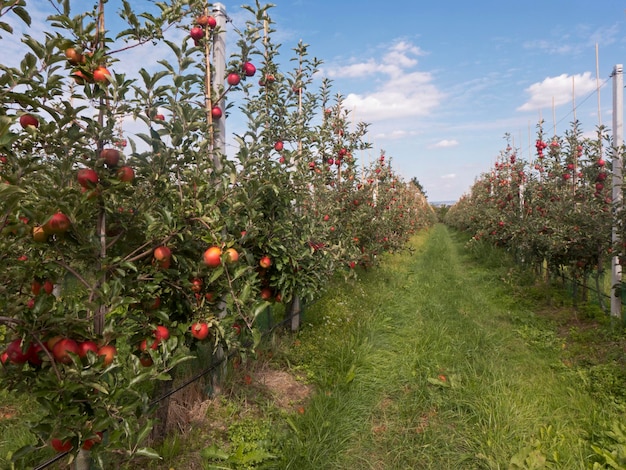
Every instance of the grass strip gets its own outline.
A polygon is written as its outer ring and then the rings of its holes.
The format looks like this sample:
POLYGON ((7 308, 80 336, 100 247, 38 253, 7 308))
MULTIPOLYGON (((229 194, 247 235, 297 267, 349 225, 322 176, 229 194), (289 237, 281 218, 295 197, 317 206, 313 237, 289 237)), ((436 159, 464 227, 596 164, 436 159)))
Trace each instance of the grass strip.
POLYGON ((461 238, 457 238, 441 224, 413 239, 412 252, 386 257, 381 268, 367 273, 357 282, 337 283, 329 293, 307 311, 307 321, 314 326, 300 332, 297 345, 288 352, 293 368, 306 372, 319 388, 304 415, 293 420, 293 438, 285 446, 289 469, 402 469, 589 468, 593 453, 586 438, 613 418, 614 408, 598 401, 582 386, 578 375, 561 362, 559 340, 548 324, 533 314, 532 304, 515 297, 513 290, 502 281, 502 271, 508 268, 497 258, 493 264, 478 264, 468 256, 461 238))

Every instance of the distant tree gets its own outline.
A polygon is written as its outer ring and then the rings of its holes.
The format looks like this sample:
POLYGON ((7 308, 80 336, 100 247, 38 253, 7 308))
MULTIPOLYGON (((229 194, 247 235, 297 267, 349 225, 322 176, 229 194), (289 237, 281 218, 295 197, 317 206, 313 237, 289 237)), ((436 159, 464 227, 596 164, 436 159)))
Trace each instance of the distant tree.
POLYGON ((426 196, 426 193, 422 185, 415 176, 410 181, 416 188, 420 190, 421 193, 425 196, 426 196))

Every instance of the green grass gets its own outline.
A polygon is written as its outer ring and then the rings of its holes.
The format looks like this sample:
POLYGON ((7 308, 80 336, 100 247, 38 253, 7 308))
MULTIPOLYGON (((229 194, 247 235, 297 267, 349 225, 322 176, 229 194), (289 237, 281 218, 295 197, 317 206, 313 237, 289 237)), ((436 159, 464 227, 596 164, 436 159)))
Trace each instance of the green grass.
POLYGON ((510 270, 501 253, 479 264, 464 251, 461 237, 453 238, 445 226, 437 226, 414 240, 415 255, 401 254, 386 258, 381 268, 366 274, 361 282, 338 287, 306 312, 312 327, 300 332, 300 347, 292 349, 290 360, 309 373, 319 388, 305 414, 294 422, 294 438, 284 453, 290 457, 285 469, 410 469, 589 468, 593 454, 587 437, 601 435, 610 422, 619 418, 615 406, 600 401, 581 378, 581 374, 562 364, 562 342, 551 323, 534 315, 531 301, 519 299, 514 288, 504 281, 510 270))

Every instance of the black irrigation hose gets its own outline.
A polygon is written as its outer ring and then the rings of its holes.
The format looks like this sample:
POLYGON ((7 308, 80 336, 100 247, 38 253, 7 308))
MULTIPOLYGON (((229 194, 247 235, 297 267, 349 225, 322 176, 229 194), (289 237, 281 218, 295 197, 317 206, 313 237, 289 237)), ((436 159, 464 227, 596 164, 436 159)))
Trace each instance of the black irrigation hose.
MULTIPOLYGON (((153 406, 162 401, 168 398, 172 395, 186 387, 199 380, 206 375, 213 371, 224 362, 234 356, 238 352, 235 350, 231 351, 219 360, 203 370, 174 389, 169 391, 160 397, 150 402, 148 406, 153 406)), ((42 470, 62 459, 70 453, 71 450, 57 454, 47 461, 34 468, 34 470, 42 470)), ((289 316, 282 321, 273 326, 267 331, 262 334, 261 337, 265 338, 271 334, 274 330, 291 322, 295 315, 291 312, 289 316)), ((243 345, 246 348, 252 346, 253 342, 249 342, 243 345)), ((303 308, 301 307, 300 315, 303 309, 303 308)))

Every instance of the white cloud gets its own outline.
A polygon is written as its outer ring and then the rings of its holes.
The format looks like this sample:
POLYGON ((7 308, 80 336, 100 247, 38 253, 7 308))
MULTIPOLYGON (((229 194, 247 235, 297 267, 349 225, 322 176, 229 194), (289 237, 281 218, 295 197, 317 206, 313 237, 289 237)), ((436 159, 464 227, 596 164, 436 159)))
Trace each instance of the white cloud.
POLYGON ((582 74, 577 74, 572 76, 564 74, 554 77, 547 77, 541 82, 536 83, 525 89, 526 93, 531 97, 521 106, 516 109, 519 111, 531 111, 546 108, 551 108, 553 104, 556 106, 572 102, 572 90, 574 90, 576 97, 586 95, 596 89, 596 79, 592 77, 591 72, 585 72, 582 74))
POLYGON ((446 174, 441 176, 440 178, 443 179, 447 180, 456 179, 457 175, 453 173, 449 173, 451 174, 446 174))
POLYGON ((345 97, 344 104, 347 109, 352 109, 360 119, 368 122, 429 115, 434 108, 439 105, 443 95, 433 82, 433 77, 431 73, 412 70, 418 65, 417 57, 425 54, 420 48, 406 41, 398 41, 391 46, 381 58, 369 58, 365 60, 344 65, 332 65, 322 70, 321 73, 331 78, 359 78, 374 75, 378 78, 376 88, 360 93, 350 93, 345 97))
POLYGON ((445 148, 454 147, 459 145, 458 141, 454 139, 448 140, 449 139, 444 139, 431 146, 431 148, 445 148))

